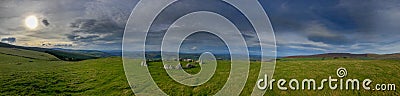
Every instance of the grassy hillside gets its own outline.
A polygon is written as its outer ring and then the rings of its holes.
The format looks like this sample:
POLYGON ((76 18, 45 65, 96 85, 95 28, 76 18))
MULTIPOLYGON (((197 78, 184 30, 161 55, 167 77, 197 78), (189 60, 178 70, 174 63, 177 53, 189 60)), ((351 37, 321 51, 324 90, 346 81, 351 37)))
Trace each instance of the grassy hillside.
MULTIPOLYGON (((52 50, 65 51, 63 52, 78 53, 85 54, 90 56, 99 57, 108 57, 112 56, 112 55, 105 52, 100 51, 96 50, 80 50, 68 49, 56 48, 52 48, 52 50)), ((117 56, 122 56, 120 55, 119 55, 117 56)))
POLYGON ((0 48, 5 48, 20 49, 34 51, 46 53, 50 54, 56 57, 61 60, 70 61, 79 61, 83 60, 92 59, 101 58, 90 54, 88 54, 78 53, 65 51, 49 49, 45 48, 33 47, 29 47, 17 46, 4 43, 0 43, 0 48))
MULTIPOLYGON (((283 61, 278 61, 277 64, 275 73, 273 78, 280 79, 284 79, 289 80, 294 78, 301 80, 306 78, 311 79, 315 79, 319 85, 321 80, 329 77, 330 76, 337 78, 336 71, 337 68, 342 67, 347 68, 348 72, 348 76, 343 79, 352 79, 356 78, 362 80, 368 78, 374 81, 372 85, 379 84, 383 84, 392 83, 396 84, 400 84, 400 61, 394 60, 368 60, 346 59, 317 60, 311 60, 297 59, 299 60, 283 61)), ((148 64, 152 65, 149 67, 153 78, 163 91, 168 94, 175 95, 210 95, 214 94, 220 90, 223 86, 229 74, 229 70, 230 66, 228 61, 218 61, 217 74, 214 74, 214 77, 208 82, 201 86, 193 87, 185 86, 173 81, 163 69, 160 62, 154 62, 148 64)), ((400 91, 368 91, 361 89, 360 91, 352 90, 330 90, 326 83, 324 90, 298 90, 294 91, 292 90, 284 91, 278 90, 276 85, 272 86, 275 88, 273 90, 269 90, 266 92, 266 96, 273 95, 345 95, 400 95, 400 91)), ((246 85, 241 94, 242 95, 250 95, 253 87, 257 79, 256 75, 258 71, 259 65, 257 62, 252 62, 250 74, 254 74, 248 77, 248 81, 246 85)), ((190 73, 197 73, 195 71, 200 70, 195 68, 196 69, 186 70, 190 73)))
MULTIPOLYGON (((56 61, 39 60, 10 55, 0 54, 0 86, 0 95, 133 95, 124 74, 123 66, 121 58, 117 57, 111 58, 94 59, 76 62, 56 61), (34 62, 27 62, 31 60, 34 62)), ((400 61, 394 60, 365 60, 343 59, 333 59, 331 60, 302 60, 278 61, 274 77, 278 79, 290 79, 294 78, 299 79, 310 78, 314 78, 318 81, 329 76, 336 77, 336 69, 340 67, 345 67, 348 71, 348 76, 344 78, 354 78, 363 79, 367 78, 374 80, 373 85, 379 83, 394 83, 400 86, 400 61)), ((230 67, 228 61, 218 61, 217 72, 210 81, 201 86, 191 87, 181 85, 171 79, 163 70, 160 62, 149 62, 149 68, 154 79, 163 91, 172 95, 207 95, 216 93, 224 84, 229 73, 230 67)), ((400 95, 400 91, 368 91, 362 90, 358 91, 348 90, 330 90, 328 86, 324 90, 312 91, 307 90, 287 91, 277 90, 275 85, 273 90, 268 90, 266 95, 400 95)), ((254 75, 250 75, 249 79, 241 95, 249 95, 257 79, 254 75)), ((257 74, 260 65, 254 61, 251 66, 250 74, 257 74)), ((199 68, 184 69, 192 74, 198 72, 199 68)))
POLYGON ((54 61, 49 61, 37 60, 33 62, 26 62, 32 59, 19 57, 0 54, 1 61, 0 62, 0 85, 3 87, 0 87, 0 95, 69 95, 105 95, 103 94, 112 95, 133 95, 124 75, 123 68, 121 58, 108 58, 76 62, 54 61), (20 64, 15 63, 20 61, 20 64))
POLYGON ((342 67, 347 68, 348 75, 344 79, 356 79, 362 80, 367 78, 373 80, 373 82, 371 85, 380 84, 395 83, 397 88, 396 91, 367 91, 360 88, 360 91, 352 90, 332 90, 326 85, 323 90, 311 91, 307 90, 285 91, 275 90, 278 86, 274 86, 275 89, 272 91, 267 91, 267 95, 279 94, 282 95, 344 95, 362 95, 400 95, 400 91, 398 89, 400 82, 400 60, 368 60, 346 59, 337 59, 333 60, 302 60, 282 61, 278 61, 275 72, 274 77, 275 78, 290 80, 290 79, 295 78, 301 80, 306 78, 310 79, 315 78, 318 83, 323 79, 328 78, 328 76, 337 77, 336 72, 337 68, 342 67))
POLYGON ((45 53, 34 51, 27 50, 15 48, 4 48, 0 47, 0 54, 5 55, 20 57, 31 59, 40 60, 46 60, 50 61, 59 60, 58 58, 52 55, 45 53))

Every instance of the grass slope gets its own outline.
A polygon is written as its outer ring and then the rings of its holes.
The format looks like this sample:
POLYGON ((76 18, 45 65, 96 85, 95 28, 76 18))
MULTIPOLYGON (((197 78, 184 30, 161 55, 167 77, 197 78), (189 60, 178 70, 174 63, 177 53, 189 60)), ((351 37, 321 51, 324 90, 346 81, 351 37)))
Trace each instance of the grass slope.
MULTIPOLYGON (((363 80, 367 78, 373 80, 373 83, 370 85, 380 84, 394 83, 398 88, 400 83, 400 61, 396 60, 368 60, 346 59, 337 59, 335 60, 309 60, 287 61, 279 61, 277 64, 275 73, 273 78, 289 80, 295 78, 299 80, 306 79, 315 79, 319 87, 321 79, 326 79, 330 76, 337 78, 336 72, 337 68, 342 67, 347 68, 348 75, 342 79, 344 80, 349 79, 355 79, 363 80)), ((369 95, 400 95, 400 91, 397 88, 396 91, 366 91, 360 87, 360 91, 354 90, 342 90, 338 89, 334 90, 329 89, 326 82, 323 90, 312 91, 308 90, 284 91, 277 90, 276 84, 273 91, 267 91, 266 95, 272 95, 276 94, 283 95, 336 95, 346 95, 344 96, 353 95, 362 95, 360 96, 369 95)))
POLYGON ((92 59, 101 58, 99 57, 93 56, 89 54, 77 53, 73 52, 69 52, 58 50, 49 49, 45 48, 33 47, 29 47, 17 46, 4 43, 1 43, 0 41, 0 48, 5 48, 20 49, 34 51, 46 53, 50 54, 58 58, 59 59, 67 61, 79 61, 83 60, 92 59))
POLYGON ((4 48, 0 47, 0 54, 13 56, 27 58, 29 59, 44 60, 52 61, 59 60, 58 58, 52 55, 45 53, 34 51, 27 50, 14 48, 4 48))
POLYGON ((126 80, 121 62, 121 58, 109 58, 90 60, 83 61, 77 62, 55 61, 51 61, 37 60, 33 62, 26 62, 32 59, 0 54, 1 61, 0 62, 0 85, 3 87, 0 87, 0 95, 105 95, 133 95, 129 86, 126 80), (22 62, 22 64, 18 64, 14 62, 22 62))
MULTIPOLYGON (((15 56, 0 54, 0 86, 0 95, 133 95, 125 77, 121 58, 116 57, 112 58, 107 58, 88 60, 77 62, 34 60, 34 62, 24 62, 32 59, 15 56), (14 62, 23 62, 21 65, 14 62)), ((318 81, 329 76, 336 77, 336 69, 340 67, 345 67, 348 71, 348 76, 344 78, 354 78, 363 79, 367 78, 374 80, 373 85, 379 83, 394 83, 400 86, 400 61, 394 60, 364 60, 342 59, 336 60, 301 60, 279 61, 277 63, 274 79, 290 79, 295 78, 300 80, 306 78, 313 78, 318 81)), ((209 82, 197 87, 192 87, 181 85, 173 81, 162 68, 161 62, 149 62, 149 68, 153 77, 156 82, 167 94, 174 95, 209 95, 218 92, 224 84, 229 74, 230 66, 228 61, 219 61, 216 72, 209 82)), ((330 90, 326 85, 325 89, 316 91, 302 90, 293 91, 291 90, 285 91, 277 90, 275 85, 273 90, 268 90, 265 95, 355 95, 400 95, 400 91, 368 91, 362 90, 358 91, 350 90, 330 90)), ((256 75, 250 75, 247 83, 241 95, 249 95, 251 92, 257 79, 256 75)), ((250 67, 250 74, 257 74, 260 65, 254 61, 250 67)), ((195 73, 199 71, 197 67, 192 69, 184 69, 190 73, 195 73)))

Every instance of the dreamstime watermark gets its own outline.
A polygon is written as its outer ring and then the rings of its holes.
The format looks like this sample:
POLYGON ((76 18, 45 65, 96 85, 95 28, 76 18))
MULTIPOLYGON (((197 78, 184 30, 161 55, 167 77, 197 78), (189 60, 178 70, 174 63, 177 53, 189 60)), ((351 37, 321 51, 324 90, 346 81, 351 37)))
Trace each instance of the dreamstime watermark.
MULTIPOLYGON (((262 60, 258 76, 261 77, 265 74, 272 76, 275 68, 276 48, 274 33, 270 22, 266 13, 260 3, 256 0, 140 0, 134 8, 128 21, 124 31, 122 52, 125 72, 128 81, 135 95, 168 95, 154 81, 147 66, 153 66, 146 63, 150 59, 146 57, 147 52, 151 51, 160 53, 164 68, 168 74, 174 81, 187 86, 199 86, 210 80, 216 68, 216 59, 213 53, 209 52, 203 52, 197 60, 214 59, 208 61, 212 62, 200 66, 202 71, 194 75, 186 73, 181 67, 180 62, 175 60, 181 58, 179 55, 183 41, 191 35, 200 32, 204 32, 216 36, 225 43, 229 51, 231 62, 231 68, 228 78, 224 85, 215 95, 239 95, 242 91, 247 81, 250 67, 250 53, 249 48, 259 48, 259 53, 262 60)), ((251 95, 263 95, 266 91, 260 90, 254 85, 251 95)))
POLYGON ((360 90, 360 87, 366 90, 388 91, 395 91, 396 89, 396 85, 394 84, 377 84, 372 88, 370 87, 373 81, 370 79, 358 80, 360 79, 345 79, 343 78, 347 76, 347 71, 346 69, 341 67, 342 68, 338 68, 336 74, 339 79, 329 76, 328 79, 322 79, 320 82, 320 86, 317 86, 317 81, 314 79, 304 79, 300 81, 296 79, 290 79, 288 83, 286 79, 280 79, 277 81, 274 79, 269 80, 267 75, 265 75, 265 78, 257 80, 257 87, 262 90, 266 90, 267 89, 271 90, 273 89, 273 85, 276 83, 277 88, 280 90, 320 90, 324 89, 325 85, 324 84, 328 83, 329 88, 333 90, 335 90, 339 88, 341 90, 360 90))

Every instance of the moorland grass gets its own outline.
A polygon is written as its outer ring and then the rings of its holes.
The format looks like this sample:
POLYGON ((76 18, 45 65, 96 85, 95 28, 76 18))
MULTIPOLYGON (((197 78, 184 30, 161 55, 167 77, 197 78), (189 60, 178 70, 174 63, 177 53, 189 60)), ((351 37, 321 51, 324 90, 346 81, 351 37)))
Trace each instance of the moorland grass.
MULTIPOLYGON (((125 76, 121 57, 104 58, 88 60, 76 62, 37 60, 15 56, 0 54, 0 95, 133 95, 125 76)), ((274 77, 276 79, 284 79, 289 80, 294 78, 301 80, 305 78, 311 78, 319 81, 329 76, 336 77, 336 68, 343 67, 348 70, 348 75, 344 78, 356 78, 361 80, 368 78, 374 81, 372 85, 379 83, 393 83, 397 85, 396 87, 400 86, 400 61, 396 60, 366 60, 340 59, 338 60, 297 60, 277 61, 274 77)), ((149 68, 154 79, 161 89, 166 93, 172 95, 207 95, 214 94, 220 90, 226 81, 230 70, 230 66, 228 61, 218 61, 217 71, 209 82, 199 86, 193 87, 182 85, 172 80, 162 68, 161 62, 149 62, 149 68)), ((327 86, 322 90, 292 90, 282 91, 277 89, 275 84, 274 89, 266 91, 266 95, 355 95, 400 95, 398 87, 396 91, 368 91, 361 89, 360 91, 352 90, 330 90, 327 86)), ((249 95, 253 89, 255 82, 256 82, 260 64, 259 62, 252 62, 250 68, 250 73, 247 84, 240 95, 249 95)), ((199 67, 184 70, 187 72, 193 74, 199 72, 199 67)))

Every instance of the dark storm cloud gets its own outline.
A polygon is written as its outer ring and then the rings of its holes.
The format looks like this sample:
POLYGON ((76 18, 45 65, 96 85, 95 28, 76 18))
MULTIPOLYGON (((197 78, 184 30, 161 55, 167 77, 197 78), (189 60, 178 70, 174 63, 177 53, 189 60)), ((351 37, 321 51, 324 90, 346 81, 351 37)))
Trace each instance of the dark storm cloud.
POLYGON ((6 37, 8 38, 3 38, 2 37, 1 42, 10 43, 15 43, 16 42, 16 38, 14 37, 6 37))
POLYGON ((125 25, 132 10, 138 0, 123 0, 118 2, 107 0, 98 0, 85 4, 86 9, 85 10, 85 16, 70 22, 69 26, 73 30, 65 36, 71 41, 78 45, 95 49, 99 49, 103 50, 108 49, 112 49, 114 50, 121 49, 123 32, 124 32, 125 25))
POLYGON ((321 42, 326 44, 337 45, 347 45, 354 44, 355 42, 347 37, 346 36, 347 33, 336 32, 336 30, 329 29, 323 24, 318 23, 320 22, 312 22, 305 28, 304 32, 306 33, 306 38, 311 41, 316 42, 321 42))
MULTIPOLYGON (((309 40, 307 41, 303 41, 304 43, 311 42, 321 42, 326 44, 337 45, 348 45, 354 43, 352 39, 348 38, 345 34, 349 34, 349 30, 353 30, 355 27, 355 23, 349 18, 350 16, 348 12, 343 10, 346 8, 340 7, 337 6, 341 3, 338 1, 325 1, 313 0, 305 2, 296 0, 297 1, 283 0, 274 0, 270 1, 261 1, 265 8, 269 16, 278 40, 285 39, 284 41, 292 42, 297 41, 302 41, 298 39, 309 40), (287 38, 287 34, 296 34, 299 38, 287 38)), ((281 44, 281 47, 290 46, 292 43, 288 45, 281 44)))
POLYGON ((68 47, 66 48, 70 47, 74 47, 74 45, 72 44, 63 43, 51 42, 41 42, 41 47, 52 47, 61 48, 65 48, 68 47))
MULTIPOLYGON (((207 11, 211 11, 223 16, 227 19, 234 23, 237 28, 242 31, 242 35, 249 47, 255 47, 253 49, 257 49, 256 47, 259 47, 259 38, 255 34, 254 29, 252 29, 252 26, 245 16, 238 10, 233 7, 229 7, 228 8, 229 4, 221 3, 222 2, 214 3, 208 3, 213 0, 204 1, 188 0, 187 1, 175 2, 173 6, 168 8, 164 9, 162 13, 158 15, 156 23, 152 23, 154 27, 153 29, 150 29, 150 35, 148 35, 146 44, 149 45, 160 46, 163 36, 162 32, 166 31, 170 27, 191 27, 195 28, 199 26, 193 26, 197 22, 191 22, 183 26, 168 26, 172 22, 169 20, 175 19, 188 13, 182 14, 185 12, 207 11), (189 5, 193 3, 195 5, 189 5)), ((193 49, 200 51, 207 49, 213 48, 217 50, 225 49, 219 46, 224 46, 224 43, 215 43, 221 41, 217 39, 212 39, 204 40, 210 36, 205 36, 201 35, 194 35, 190 38, 186 38, 185 48, 181 49, 188 49, 188 51, 194 51, 193 49), (205 41, 207 43, 201 43, 205 41)), ((210 26, 213 28, 219 29, 223 29, 222 32, 227 33, 231 32, 232 29, 228 29, 223 26, 210 26)), ((207 18, 198 18, 198 20, 209 21, 213 19, 207 18)), ((159 50, 160 47, 153 47, 146 50, 159 50)), ((241 38, 237 38, 237 42, 240 42, 241 38)), ((261 16, 256 18, 263 18, 261 16)), ((252 11, 254 10, 249 10, 252 11)), ((181 30, 184 31, 186 30, 181 30)))
POLYGON ((42 22, 42 24, 46 26, 50 25, 49 21, 47 19, 43 19, 42 22))
POLYGON ((68 39, 72 40, 70 41, 75 41, 89 43, 96 44, 96 42, 107 42, 112 41, 117 42, 121 42, 122 37, 124 29, 124 26, 118 26, 114 21, 107 19, 103 20, 89 19, 79 19, 72 23, 71 23, 70 27, 74 29, 73 30, 72 33, 68 34, 67 35, 68 39))
POLYGON ((343 52, 366 53, 389 53, 400 52, 394 46, 398 47, 394 41, 398 41, 400 36, 398 33, 400 29, 399 23, 400 11, 400 1, 396 0, 388 0, 384 1, 378 0, 333 0, 329 1, 313 0, 304 1, 304 0, 268 0, 260 1, 269 16, 276 35, 278 46, 278 54, 283 55, 287 55, 294 54, 298 55, 305 54, 311 54, 331 52, 343 52), (303 44, 312 45, 317 45, 315 46, 306 46, 303 44), (382 44, 387 48, 383 48, 382 44), (390 45, 394 47, 389 47, 390 45))
MULTIPOLYGON (((338 4, 338 7, 346 8, 345 9, 340 11, 348 12, 350 20, 351 20, 356 23, 357 29, 359 31, 367 32, 371 32, 372 29, 375 25, 373 20, 372 19, 374 18, 374 14, 376 14, 375 10, 379 10, 380 5, 378 4, 382 2, 381 1, 369 0, 367 2, 364 0, 340 0, 340 4, 338 4)), ((387 2, 386 0, 385 2, 387 2)), ((390 3, 389 5, 391 5, 390 3)))
POLYGON ((74 45, 70 44, 56 44, 53 46, 58 47, 70 47, 74 45))
MULTIPOLYGON (((399 40, 400 36, 399 32, 400 28, 400 1, 396 0, 314 0, 258 0, 267 12, 273 26, 278 44, 278 54, 290 55, 293 54, 311 54, 329 52, 348 52, 371 53, 390 53, 399 52, 400 42, 394 42, 399 40)), ((54 42, 72 42, 82 47, 78 48, 94 48, 101 49, 107 47, 120 47, 124 27, 133 8, 138 0, 121 0, 117 2, 109 0, 66 0, 62 1, 50 0, 2 0, 0 3, 0 18, 0 34, 18 38, 20 43, 22 41, 45 40, 54 40, 54 42), (37 15, 39 19, 46 18, 40 22, 46 27, 32 32, 27 30, 22 22, 25 17, 30 15, 37 15), (94 45, 89 47, 86 45, 94 45)), ((200 35, 187 39, 187 48, 200 50, 205 48, 197 45, 204 43, 210 48, 214 45, 221 45, 213 40, 204 40, 205 38, 200 35)), ((190 5, 181 4, 181 6, 169 11, 173 14, 177 14, 186 8, 190 8, 197 9, 190 5)), ((259 43, 253 38, 257 37, 253 34, 245 32, 243 36, 254 43, 259 43)), ((163 25, 165 21, 161 21, 159 28, 155 28, 154 32, 168 30, 163 25)), ((199 7, 212 7, 223 10, 220 5, 210 4, 216 6, 196 6, 199 7)), ((160 33, 148 38, 161 38, 160 33)), ((230 13, 230 11, 222 10, 226 13, 230 13)), ((168 15, 160 18, 168 18, 168 15)), ((241 19, 233 18, 233 21, 241 19)), ((158 2, 150 2, 154 4, 158 2)), ((238 14, 230 14, 235 16, 238 14)))

